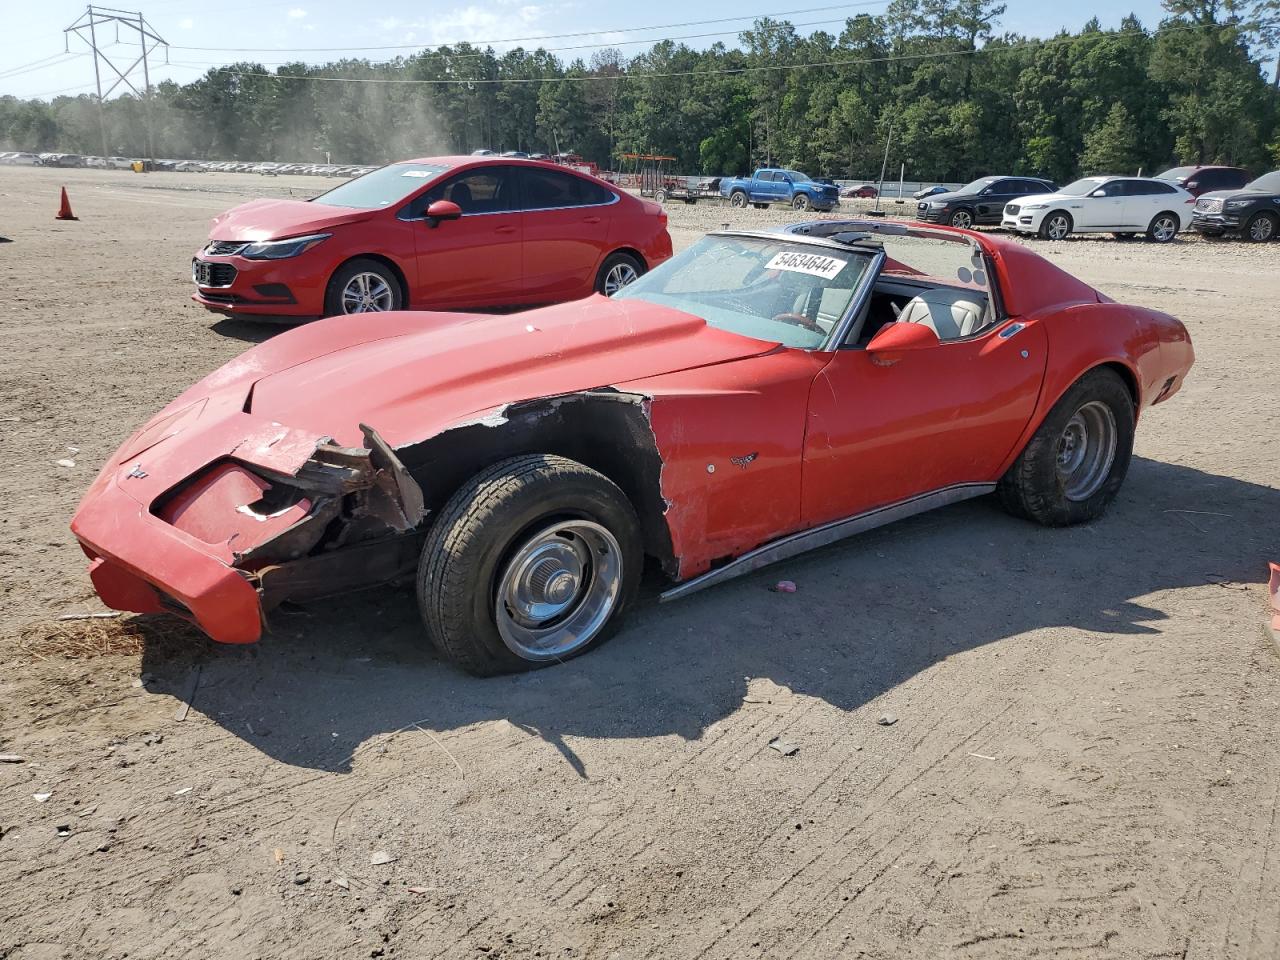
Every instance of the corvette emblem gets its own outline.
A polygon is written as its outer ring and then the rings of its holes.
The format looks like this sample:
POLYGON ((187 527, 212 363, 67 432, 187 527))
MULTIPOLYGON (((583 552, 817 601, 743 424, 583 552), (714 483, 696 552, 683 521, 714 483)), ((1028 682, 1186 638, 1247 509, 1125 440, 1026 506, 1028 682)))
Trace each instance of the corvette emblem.
POLYGON ((126 475, 125 477, 139 479, 147 477, 148 475, 142 468, 140 463, 137 463, 126 475))

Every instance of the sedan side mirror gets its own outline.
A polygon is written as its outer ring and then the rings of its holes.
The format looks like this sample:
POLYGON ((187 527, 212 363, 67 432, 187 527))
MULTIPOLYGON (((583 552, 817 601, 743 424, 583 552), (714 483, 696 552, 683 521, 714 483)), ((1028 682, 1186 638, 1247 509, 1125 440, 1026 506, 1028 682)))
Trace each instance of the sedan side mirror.
POLYGON ((905 322, 898 321, 886 325, 879 330, 866 347, 866 352, 877 365, 891 365, 898 362, 907 353, 939 346, 940 340, 932 328, 923 323, 905 322))
POLYGON ((426 212, 426 221, 431 228, 437 227, 440 222, 459 219, 462 215, 462 210, 456 203, 446 200, 438 200, 430 204, 426 212))

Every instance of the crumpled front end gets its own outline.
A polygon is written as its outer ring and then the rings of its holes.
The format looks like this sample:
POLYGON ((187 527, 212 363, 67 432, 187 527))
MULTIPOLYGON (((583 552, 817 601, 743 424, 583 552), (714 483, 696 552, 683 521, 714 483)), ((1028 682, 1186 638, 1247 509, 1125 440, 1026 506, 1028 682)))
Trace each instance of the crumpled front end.
POLYGON ((287 599, 303 599, 357 586, 362 575, 371 583, 392 578, 412 563, 417 537, 406 537, 426 516, 420 488, 376 431, 363 425, 364 447, 343 447, 327 437, 246 415, 234 396, 213 397, 151 423, 122 446, 88 491, 71 525, 90 562, 90 577, 102 601, 112 608, 142 613, 169 612, 188 618, 220 643, 251 643, 261 636, 264 611, 287 599))

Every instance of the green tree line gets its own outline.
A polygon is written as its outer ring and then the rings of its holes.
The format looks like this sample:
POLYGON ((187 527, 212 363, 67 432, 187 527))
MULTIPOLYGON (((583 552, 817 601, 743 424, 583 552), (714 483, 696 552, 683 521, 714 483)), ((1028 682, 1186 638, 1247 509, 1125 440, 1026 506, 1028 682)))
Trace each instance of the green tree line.
POLYGON ((996 31, 1006 5, 985 0, 893 0, 882 14, 852 16, 838 34, 820 30, 804 36, 786 21, 757 20, 734 47, 721 42, 701 50, 667 39, 628 59, 615 49, 566 63, 544 49, 497 52, 462 43, 379 63, 354 58, 321 65, 298 63, 271 69, 251 61, 211 69, 191 83, 161 82, 147 102, 130 96, 110 100, 102 112, 90 94, 41 101, 0 97, 0 148, 98 154, 105 134, 109 155, 186 158, 366 163, 479 148, 578 153, 606 167, 619 168, 621 153, 667 153, 682 172, 735 173, 767 162, 832 177, 865 177, 879 172, 887 140, 891 171, 905 163, 909 180, 963 181, 992 171, 1046 175, 1063 182, 1080 173, 1149 171, 1175 163, 1230 163, 1260 171, 1280 165, 1280 96, 1265 74, 1263 56, 1277 44, 1280 0, 1165 0, 1166 18, 1150 29, 1131 16, 1111 30, 1092 20, 1077 31, 1038 40, 996 31))

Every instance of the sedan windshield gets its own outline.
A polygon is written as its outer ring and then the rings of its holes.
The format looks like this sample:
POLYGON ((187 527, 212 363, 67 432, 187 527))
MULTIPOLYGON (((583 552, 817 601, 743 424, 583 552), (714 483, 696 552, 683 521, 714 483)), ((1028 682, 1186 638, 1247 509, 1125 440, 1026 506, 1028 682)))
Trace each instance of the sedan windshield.
POLYGON ((328 205, 364 209, 378 209, 397 204, 449 168, 443 166, 413 163, 401 163, 382 167, 360 177, 350 180, 315 198, 314 201, 328 205))
POLYGON ((1099 187, 1106 179, 1095 177, 1081 179, 1061 188, 1058 193, 1070 196, 1086 196, 1099 187))
POLYGON ((764 341, 805 349, 820 347, 847 310, 860 281, 872 261, 870 253, 762 237, 708 236, 613 295, 616 300, 640 300, 676 309, 704 319, 709 325, 764 341))
POLYGON ((1257 178, 1246 186, 1245 189, 1253 191, 1257 191, 1280 194, 1280 171, 1273 171, 1257 178))

